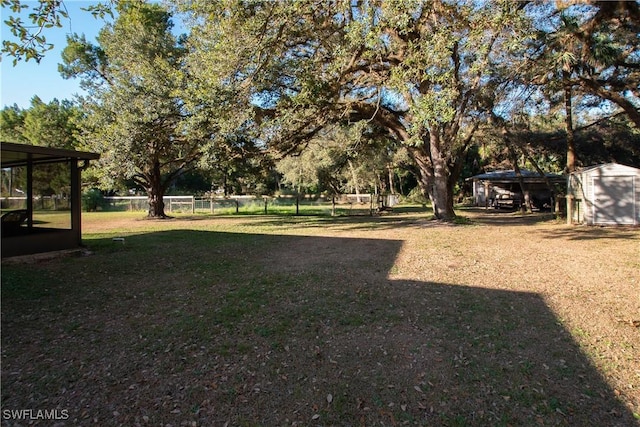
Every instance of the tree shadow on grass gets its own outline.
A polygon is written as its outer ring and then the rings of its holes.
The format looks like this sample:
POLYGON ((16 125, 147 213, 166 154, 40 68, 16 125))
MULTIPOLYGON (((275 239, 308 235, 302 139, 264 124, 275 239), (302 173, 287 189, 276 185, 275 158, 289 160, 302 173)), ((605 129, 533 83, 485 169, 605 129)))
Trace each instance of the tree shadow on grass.
POLYGON ((555 221, 555 216, 550 213, 539 212, 527 214, 510 211, 479 208, 461 208, 456 211, 458 217, 452 222, 439 221, 433 218, 433 213, 430 209, 418 208, 404 208, 373 215, 345 215, 332 217, 328 216, 306 215, 266 215, 258 219, 254 218, 245 224, 250 227, 258 227, 266 225, 299 228, 339 227, 343 229, 384 230, 397 229, 403 227, 419 227, 423 228, 447 226, 447 227, 464 226, 528 226, 555 221))
POLYGON ((556 219, 553 213, 545 212, 523 213, 516 211, 476 208, 463 208, 457 212, 461 215, 469 214, 471 224, 476 224, 502 226, 527 226, 552 221, 556 219))
POLYGON ((597 226, 574 226, 572 227, 567 227, 551 230, 539 230, 538 232, 543 234, 544 238, 551 239, 574 240, 582 241, 599 240, 640 239, 640 227, 620 226, 599 227, 597 226))
MULTIPOLYGON (((131 425, 139 424, 254 425, 393 425, 402 424, 462 426, 511 425, 634 425, 634 419, 538 294, 467 286, 388 279, 403 242, 391 240, 222 233, 190 231, 170 231, 128 236, 124 245, 105 239, 89 242, 96 255, 28 266, 8 265, 2 276, 2 409, 66 409, 70 424, 131 425), (47 292, 16 292, 20 286, 47 286, 47 292)), ((37 419, 35 424, 50 425, 55 423, 37 419)))

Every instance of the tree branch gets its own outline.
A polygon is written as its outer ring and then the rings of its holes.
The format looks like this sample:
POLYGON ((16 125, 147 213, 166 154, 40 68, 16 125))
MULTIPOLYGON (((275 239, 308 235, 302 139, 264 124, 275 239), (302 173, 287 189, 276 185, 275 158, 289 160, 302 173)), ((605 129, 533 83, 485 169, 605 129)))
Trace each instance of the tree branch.
POLYGON ((629 117, 630 120, 634 123, 636 127, 640 129, 640 113, 634 104, 623 96, 616 92, 610 91, 606 89, 591 79, 580 77, 578 81, 579 85, 586 91, 600 97, 611 101, 620 106, 629 117))

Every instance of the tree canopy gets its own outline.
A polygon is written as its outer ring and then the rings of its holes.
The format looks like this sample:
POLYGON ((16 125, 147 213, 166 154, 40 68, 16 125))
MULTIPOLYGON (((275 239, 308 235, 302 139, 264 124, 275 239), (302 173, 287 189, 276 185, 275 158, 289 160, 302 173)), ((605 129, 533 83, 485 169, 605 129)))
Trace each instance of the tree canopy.
POLYGON ((149 216, 164 217, 164 204, 162 198, 170 184, 177 176, 195 165, 200 153, 199 142, 191 138, 183 125, 185 117, 181 90, 184 85, 182 67, 185 50, 170 30, 172 25, 169 13, 161 5, 133 2, 119 2, 117 20, 102 29, 98 38, 99 46, 94 46, 78 35, 71 37, 63 54, 64 64, 60 67, 62 74, 68 77, 80 76, 91 95, 82 103, 87 115, 82 125, 82 138, 87 147, 101 153, 99 166, 104 184, 112 184, 114 178, 123 177, 132 180, 145 189, 149 197, 149 216))
MULTIPOLYGON (((414 174, 423 194, 431 200, 436 218, 454 219, 454 189, 472 156, 496 154, 484 164, 497 165, 513 160, 514 148, 529 162, 559 164, 558 157, 566 158, 570 170, 578 159, 603 158, 595 147, 605 147, 611 159, 628 153, 635 158, 639 116, 640 55, 637 42, 640 18, 638 2, 607 2, 567 3, 375 0, 366 2, 308 0, 292 2, 178 0, 171 5, 184 17, 185 38, 172 33, 171 14, 158 3, 129 0, 95 4, 88 12, 100 15, 114 8, 118 18, 102 30, 96 46, 77 34, 69 38, 60 70, 64 77, 79 77, 90 95, 83 100, 82 142, 103 154, 102 175, 105 184, 117 177, 132 179, 147 190, 151 204, 150 215, 164 216, 160 197, 176 177, 195 166, 208 169, 212 180, 227 188, 229 179, 246 186, 238 174, 266 177, 264 166, 271 167, 267 154, 279 159, 295 153, 298 161, 320 155, 323 160, 309 165, 325 179, 324 188, 354 188, 365 183, 357 168, 375 158, 377 167, 364 167, 370 172, 386 162, 391 169, 393 152, 400 146, 412 163, 402 165, 414 174), (375 144, 359 144, 356 152, 348 148, 364 136, 375 144), (609 143, 623 132, 621 143, 609 143), (338 142, 347 133, 351 142, 338 142)), ((65 18, 64 2, 41 2, 32 14, 36 37, 15 16, 6 22, 23 45, 5 44, 2 51, 19 59, 37 59, 48 46, 39 32, 65 18)), ((11 123, 6 138, 25 139, 26 117, 18 108, 2 111, 3 123, 11 123)), ((294 182, 290 169, 292 161, 284 159, 279 166, 286 180, 294 182)), ((19 0, 3 0, 2 6, 17 12, 25 7, 19 0)))
POLYGON ((263 135, 269 146, 281 152, 291 152, 330 125, 341 122, 371 121, 386 129, 390 136, 407 147, 418 167, 421 188, 433 203, 435 217, 453 219, 453 186, 458 177, 462 155, 469 146, 479 121, 486 119, 506 70, 513 62, 510 56, 528 29, 520 3, 500 2, 473 4, 458 2, 292 2, 222 2, 183 1, 183 9, 192 13, 195 22, 192 43, 193 61, 199 65, 190 71, 215 88, 226 75, 225 84, 235 87, 234 94, 256 106, 255 122, 261 125, 263 135))
POLYGON ((44 103, 38 96, 34 96, 31 101, 31 106, 27 109, 22 109, 17 106, 8 107, 0 111, 0 135, 3 141, 23 143, 51 147, 71 149, 76 149, 78 145, 77 136, 81 113, 77 106, 67 100, 60 101, 55 99, 48 103, 44 103))

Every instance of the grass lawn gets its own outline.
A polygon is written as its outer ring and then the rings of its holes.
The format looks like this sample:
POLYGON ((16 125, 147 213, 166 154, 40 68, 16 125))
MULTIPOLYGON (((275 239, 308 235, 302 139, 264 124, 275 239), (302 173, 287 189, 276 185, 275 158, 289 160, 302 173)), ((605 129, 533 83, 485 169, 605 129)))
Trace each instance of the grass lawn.
POLYGON ((248 215, 180 215, 170 220, 145 220, 140 213, 83 213, 83 233, 90 255, 25 262, 2 262, 2 418, 7 423, 7 410, 56 410, 68 420, 35 420, 33 425, 266 426, 294 425, 349 426, 398 425, 445 426, 640 426, 640 228, 569 227, 546 216, 462 210, 463 221, 449 225, 427 220, 429 214, 416 209, 405 209, 378 217, 352 217, 248 215))

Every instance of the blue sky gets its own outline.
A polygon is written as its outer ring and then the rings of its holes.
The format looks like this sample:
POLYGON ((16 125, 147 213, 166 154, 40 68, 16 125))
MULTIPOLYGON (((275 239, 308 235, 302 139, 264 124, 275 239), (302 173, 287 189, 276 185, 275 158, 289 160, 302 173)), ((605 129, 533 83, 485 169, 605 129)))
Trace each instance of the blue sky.
MULTIPOLYGON (((30 107, 32 98, 37 94, 46 104, 55 98, 59 100, 67 99, 72 100, 75 94, 82 94, 78 79, 64 80, 58 72, 58 65, 61 61, 61 52, 66 45, 66 36, 73 33, 84 34, 88 41, 94 42, 100 29, 104 25, 104 21, 95 18, 89 13, 80 9, 96 3, 95 1, 66 0, 65 4, 70 18, 62 20, 63 27, 46 29, 44 34, 48 42, 54 44, 54 49, 47 52, 39 64, 32 60, 27 62, 21 61, 14 67, 12 57, 2 57, 0 77, 0 107, 11 106, 15 104, 22 108, 30 107)), ((9 11, 2 7, 2 40, 12 37, 10 31, 4 23, 8 16, 9 11)), ((23 1, 30 9, 38 2, 30 1, 23 1)))

